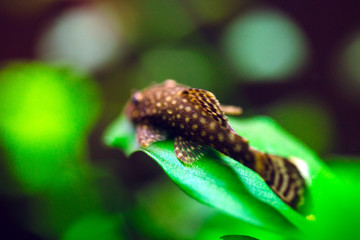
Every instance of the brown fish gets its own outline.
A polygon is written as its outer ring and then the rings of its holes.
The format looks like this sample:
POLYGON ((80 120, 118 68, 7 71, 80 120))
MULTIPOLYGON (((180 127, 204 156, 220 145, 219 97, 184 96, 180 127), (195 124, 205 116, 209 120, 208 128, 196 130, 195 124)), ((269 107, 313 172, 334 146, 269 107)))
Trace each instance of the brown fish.
POLYGON ((225 114, 236 115, 241 114, 241 108, 230 106, 221 106, 211 92, 199 89, 191 88, 178 84, 172 80, 167 80, 163 84, 155 85, 140 92, 134 93, 126 108, 126 115, 136 126, 137 141, 143 147, 148 147, 151 143, 169 138, 174 138, 174 151, 178 159, 188 165, 202 157, 205 146, 209 146, 249 167, 260 175, 274 192, 287 204, 294 208, 302 197, 304 186, 304 181, 296 166, 286 158, 262 152, 250 147, 248 141, 236 133, 229 125, 225 114))

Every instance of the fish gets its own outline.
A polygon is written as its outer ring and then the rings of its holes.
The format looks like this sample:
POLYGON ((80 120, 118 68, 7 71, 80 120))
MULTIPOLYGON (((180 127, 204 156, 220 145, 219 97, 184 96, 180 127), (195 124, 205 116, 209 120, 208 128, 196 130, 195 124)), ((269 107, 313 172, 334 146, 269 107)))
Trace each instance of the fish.
POLYGON ((287 158, 260 151, 250 146, 248 140, 235 132, 228 123, 227 115, 240 115, 242 111, 241 107, 221 105, 212 92, 179 84, 173 80, 169 79, 164 82, 133 93, 131 99, 126 105, 125 114, 136 128, 136 138, 139 145, 146 148, 153 143, 169 139, 174 139, 174 152, 177 158, 186 165, 190 165, 204 156, 206 149, 210 147, 237 161, 256 172, 260 176, 279 198, 295 210, 303 200, 303 194, 305 187, 305 181, 296 165, 287 158))

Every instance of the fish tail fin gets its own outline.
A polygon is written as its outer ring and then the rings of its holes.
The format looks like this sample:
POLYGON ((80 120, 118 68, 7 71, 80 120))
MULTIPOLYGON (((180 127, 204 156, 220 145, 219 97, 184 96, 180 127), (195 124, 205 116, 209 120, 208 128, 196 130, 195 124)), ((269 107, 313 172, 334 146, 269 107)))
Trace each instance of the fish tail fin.
POLYGON ((289 159, 282 157, 270 154, 265 153, 251 148, 250 150, 254 158, 254 163, 253 168, 256 172, 261 175, 268 185, 283 201, 293 208, 297 207, 303 203, 303 195, 305 186, 305 182, 298 169, 289 159))

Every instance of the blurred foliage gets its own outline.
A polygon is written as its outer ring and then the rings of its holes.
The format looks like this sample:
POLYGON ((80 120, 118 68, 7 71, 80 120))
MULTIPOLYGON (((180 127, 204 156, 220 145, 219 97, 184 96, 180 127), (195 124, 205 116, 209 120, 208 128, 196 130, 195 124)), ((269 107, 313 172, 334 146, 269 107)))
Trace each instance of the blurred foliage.
POLYGON ((104 214, 98 214, 94 213, 85 216, 81 219, 74 223, 67 231, 62 239, 65 240, 91 239, 99 239, 114 240, 118 240, 123 239, 118 229, 119 225, 122 221, 121 216, 108 216, 104 214))
POLYGON ((134 213, 136 228, 142 231, 153 239, 168 239, 172 238, 181 239, 192 239, 202 227, 205 221, 216 213, 211 209, 202 205, 190 198, 176 187, 172 182, 164 178, 157 179, 158 180, 148 184, 136 194, 137 206, 134 213), (150 226, 148 222, 153 222, 150 226), (167 198, 163 198, 165 194, 167 198))
POLYGON ((39 63, 15 63, 4 68, 0 75, 0 111, 2 115, 0 119, 0 127, 2 131, 1 140, 6 150, 5 154, 9 157, 9 167, 24 186, 26 191, 35 192, 50 189, 61 189, 63 185, 73 184, 81 170, 76 166, 82 162, 84 140, 99 111, 100 106, 99 95, 93 82, 83 76, 66 69, 55 69, 39 63), (65 171, 58 171, 66 166, 65 171))
POLYGON ((214 0, 210 1, 206 0, 192 0, 194 1, 189 1, 188 3, 191 7, 195 13, 196 17, 200 19, 200 21, 204 22, 208 22, 212 23, 217 22, 222 20, 235 11, 237 7, 242 6, 240 5, 245 5, 246 1, 242 0, 243 1, 235 0, 214 0))
POLYGON ((142 47, 149 44, 163 41, 176 40, 186 35, 195 29, 195 24, 190 18, 189 14, 179 0, 170 0, 166 1, 156 0, 151 1, 143 0, 136 0, 135 2, 136 8, 139 12, 138 16, 139 28, 137 39, 142 47), (167 24, 163 24, 165 20, 167 24))
MULTIPOLYGON (((98 170, 93 169, 88 162, 86 151, 86 136, 100 110, 101 102, 97 87, 89 78, 68 69, 50 67, 40 63, 22 63, 18 62, 7 66, 0 72, 0 113, 1 144, 7 161, 4 162, 13 178, 21 188, 16 194, 25 193, 31 202, 30 220, 26 224, 33 231, 48 237, 60 236, 72 223, 76 219, 90 211, 101 212, 105 210, 101 205, 101 197, 94 184, 98 170)), ((69 238, 81 230, 81 226, 70 230, 69 238)), ((9 189, 6 185, 2 185, 2 191, 15 193, 13 189, 9 189)), ((82 227, 82 234, 87 230, 82 227)))
POLYGON ((334 131, 335 127, 332 121, 333 118, 328 110, 328 107, 324 104, 320 104, 320 102, 313 99, 302 100, 293 98, 288 100, 286 99, 268 108, 267 112, 271 116, 283 127, 288 131, 303 141, 316 152, 319 154, 323 154, 330 150, 335 135, 334 131))
MULTIPOLYGON (((145 53, 140 60, 138 85, 140 87, 147 86, 149 82, 157 83, 159 79, 176 79, 184 84, 193 85, 195 81, 198 88, 211 89, 220 88, 216 83, 216 79, 222 79, 226 83, 228 80, 224 68, 220 62, 216 58, 214 53, 208 50, 196 47, 184 46, 160 46, 145 53)), ((228 88, 228 87, 225 83, 219 90, 228 88)))

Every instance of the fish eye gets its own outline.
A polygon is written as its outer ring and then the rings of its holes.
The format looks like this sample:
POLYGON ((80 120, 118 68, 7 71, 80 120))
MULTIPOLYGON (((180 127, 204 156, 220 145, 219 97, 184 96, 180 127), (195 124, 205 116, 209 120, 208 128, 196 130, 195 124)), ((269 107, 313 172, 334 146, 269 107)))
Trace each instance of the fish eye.
POLYGON ((142 94, 140 92, 136 91, 132 96, 132 100, 131 100, 133 104, 138 104, 142 99, 142 94))

